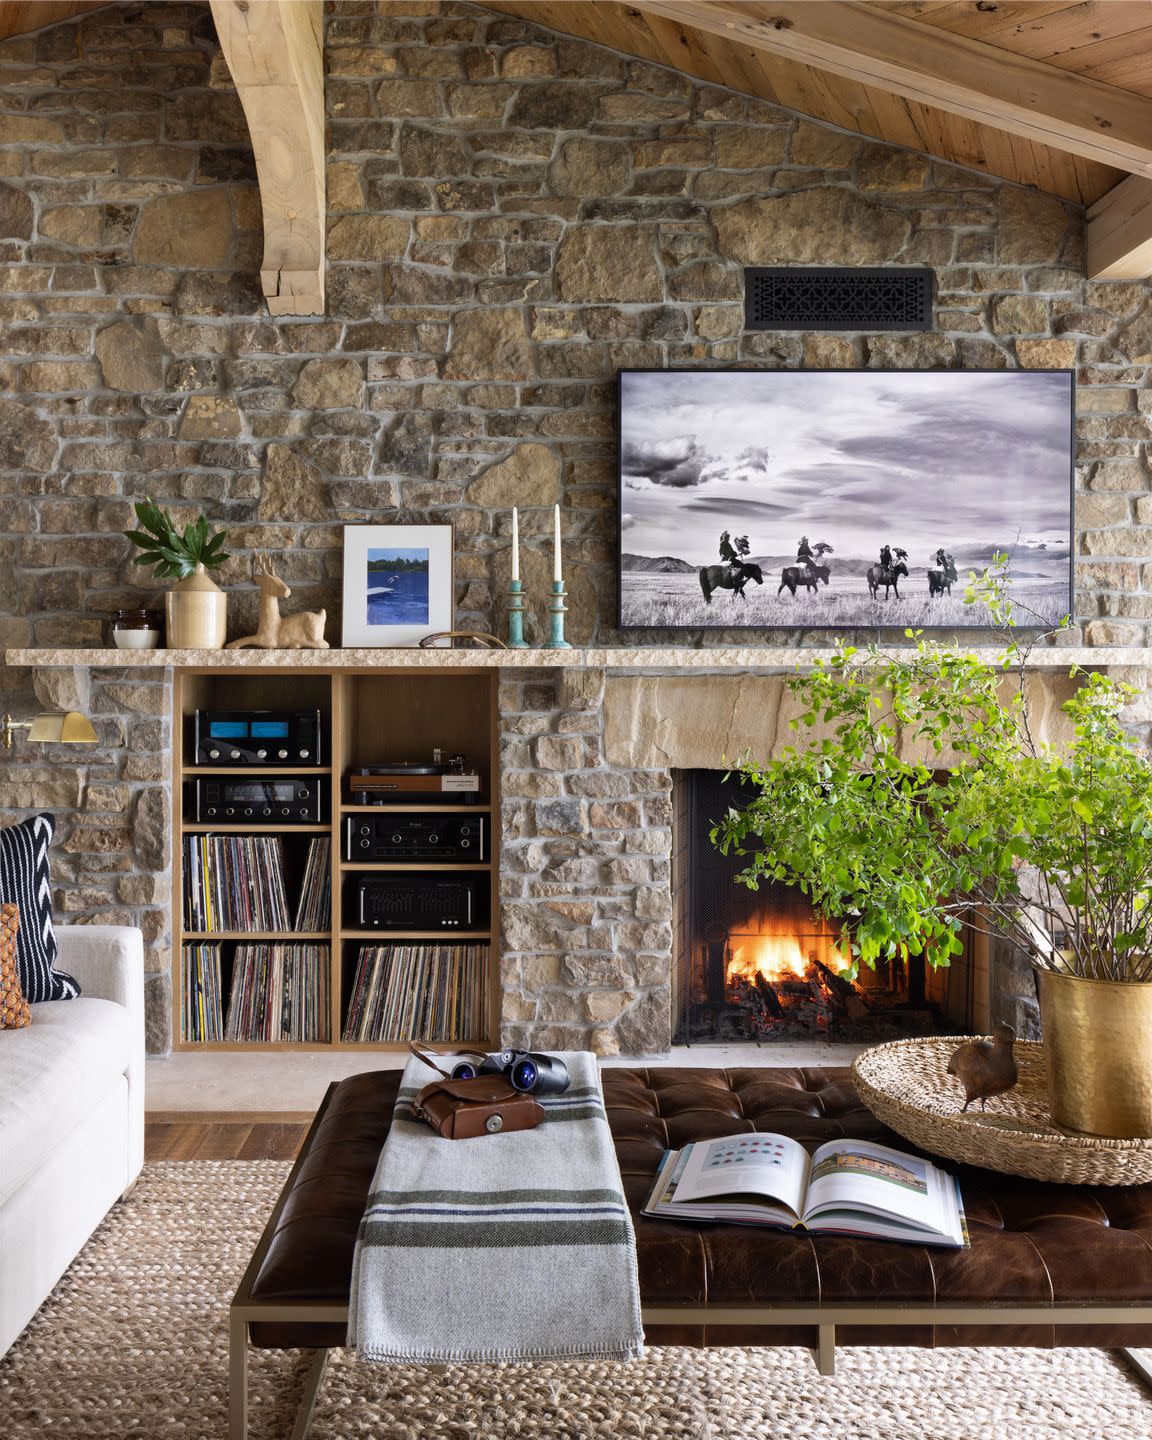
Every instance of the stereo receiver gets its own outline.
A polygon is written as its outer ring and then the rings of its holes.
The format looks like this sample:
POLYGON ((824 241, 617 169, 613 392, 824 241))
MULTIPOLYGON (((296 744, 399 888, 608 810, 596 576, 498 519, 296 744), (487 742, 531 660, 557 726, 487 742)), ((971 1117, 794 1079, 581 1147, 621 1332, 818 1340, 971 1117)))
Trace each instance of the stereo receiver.
POLYGON ((486 860, 486 820, 482 815, 431 814, 349 815, 344 818, 344 859, 369 862, 404 861, 468 861, 481 862, 486 860))
POLYGON ((194 763, 201 765, 319 765, 323 763, 322 748, 321 715, 319 710, 285 711, 259 710, 239 710, 231 711, 197 710, 194 719, 194 763))
POLYGON ((482 899, 489 877, 452 877, 405 875, 364 875, 357 880, 355 893, 357 922, 361 928, 400 931, 467 930, 478 926, 483 912, 482 899))
POLYGON ((323 819, 323 787, 326 781, 318 777, 288 777, 261 779, 232 779, 225 777, 198 777, 193 780, 193 812, 198 823, 269 824, 321 823, 323 819))

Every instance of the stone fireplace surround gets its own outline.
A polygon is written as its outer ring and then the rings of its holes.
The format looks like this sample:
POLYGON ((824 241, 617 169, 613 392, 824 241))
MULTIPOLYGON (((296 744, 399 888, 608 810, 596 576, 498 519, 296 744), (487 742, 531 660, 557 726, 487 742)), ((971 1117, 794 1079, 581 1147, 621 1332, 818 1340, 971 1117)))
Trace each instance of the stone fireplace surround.
MULTIPOLYGON (((476 652, 410 654, 412 664, 498 664, 502 786, 501 943, 502 1029, 504 1039, 537 1047, 589 1047, 604 1055, 665 1052, 671 1041, 672 943, 672 775, 677 768, 718 769, 747 751, 766 759, 796 739, 788 724, 796 706, 786 683, 805 651, 599 650, 566 654, 563 663, 536 664, 530 655, 479 660, 476 652)), ((9 803, 54 810, 68 817, 54 855, 55 912, 66 922, 137 924, 146 934, 149 1052, 162 1054, 170 1047, 171 664, 203 661, 155 652, 149 663, 132 669, 109 665, 110 651, 8 651, 8 664, 34 666, 35 691, 44 708, 87 710, 95 720, 102 745, 77 765, 75 751, 37 754, 21 745, 0 775, 9 803)), ((1060 650, 1052 650, 1028 681, 1037 733, 1057 744, 1065 732, 1060 704, 1071 692, 1070 663, 1107 664, 1113 673, 1143 682, 1132 653, 1060 650)), ((1006 945, 994 948, 992 1018, 1010 1020, 1022 1034, 1035 1033, 1036 1011, 1031 973, 1006 945)), ((315 657, 315 664, 394 663, 395 652, 333 652, 315 657)), ((267 655, 261 664, 300 664, 302 656, 267 655)), ((252 665, 252 658, 236 653, 220 664, 252 665)))

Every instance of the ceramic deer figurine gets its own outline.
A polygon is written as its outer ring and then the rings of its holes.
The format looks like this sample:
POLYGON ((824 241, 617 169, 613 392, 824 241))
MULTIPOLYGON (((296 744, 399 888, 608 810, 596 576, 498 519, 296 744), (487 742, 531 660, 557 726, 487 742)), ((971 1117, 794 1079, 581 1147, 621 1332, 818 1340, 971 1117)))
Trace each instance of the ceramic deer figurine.
POLYGON ((280 615, 279 601, 291 595, 290 587, 274 573, 266 559, 262 557, 257 562, 254 574, 260 593, 258 629, 254 635, 234 640, 225 648, 243 648, 326 649, 330 647, 324 637, 326 610, 300 612, 286 617, 280 615))

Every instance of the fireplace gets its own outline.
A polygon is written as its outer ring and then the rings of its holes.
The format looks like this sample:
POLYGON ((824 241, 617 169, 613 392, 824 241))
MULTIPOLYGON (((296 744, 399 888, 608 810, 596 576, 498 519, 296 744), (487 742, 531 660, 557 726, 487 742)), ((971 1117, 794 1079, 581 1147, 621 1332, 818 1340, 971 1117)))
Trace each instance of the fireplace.
POLYGON ((836 928, 819 917, 801 891, 778 881, 763 882, 754 892, 734 880, 748 858, 722 855, 711 843, 708 831, 727 809, 751 798, 747 788, 711 770, 684 770, 673 776, 674 1043, 817 1039, 870 1042, 969 1026, 973 1018, 972 971, 966 956, 946 970, 933 973, 921 958, 883 963, 854 980, 845 973, 848 962, 839 945, 836 928))

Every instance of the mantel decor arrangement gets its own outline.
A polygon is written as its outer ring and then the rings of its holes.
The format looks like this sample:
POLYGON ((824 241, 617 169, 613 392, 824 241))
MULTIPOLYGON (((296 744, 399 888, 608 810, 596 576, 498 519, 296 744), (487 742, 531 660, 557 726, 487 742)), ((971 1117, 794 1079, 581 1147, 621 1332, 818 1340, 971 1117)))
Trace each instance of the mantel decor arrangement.
POLYGON ((133 506, 142 529, 123 532, 139 551, 134 563, 152 566, 158 578, 178 581, 165 595, 167 647, 174 649, 222 649, 225 643, 227 623, 227 597, 207 573, 220 567, 229 556, 225 550, 226 532, 212 532, 203 514, 179 531, 168 513, 148 497, 133 506))
MULTIPOLYGON (((888 652, 841 645, 831 659, 789 682, 806 707, 798 723, 811 740, 762 765, 747 757, 737 768, 754 795, 746 807, 732 810, 711 831, 715 844, 750 859, 739 879, 754 890, 763 877, 798 885, 822 915, 839 926, 855 966, 923 954, 934 967, 961 953, 964 929, 1006 938, 1021 950, 1037 972, 1052 1120, 1059 1127, 1104 1137, 1152 1137, 1152 758, 1125 729, 1119 716, 1133 690, 1099 673, 1078 672, 1079 689, 1064 705, 1073 733, 1060 751, 1035 738, 1025 683, 1031 646, 1010 638, 1001 665, 989 664, 953 645, 933 645, 908 630, 909 647, 888 652), (940 763, 906 758, 908 743, 940 763)), ((970 577, 967 596, 987 606, 1011 636, 1015 617, 1001 580, 1006 557, 1000 555, 991 569, 970 577)), ((958 1111, 964 1095, 950 1080, 951 1099, 958 1111)))

